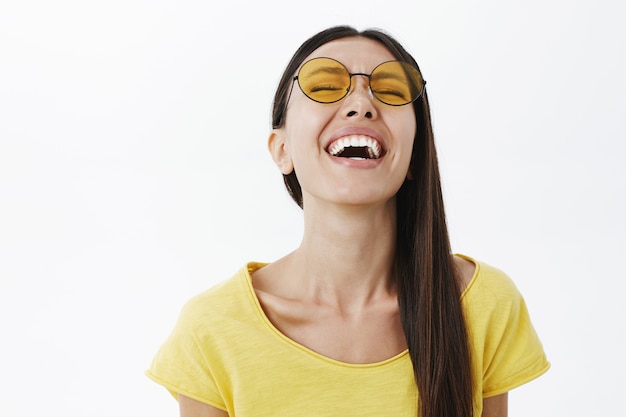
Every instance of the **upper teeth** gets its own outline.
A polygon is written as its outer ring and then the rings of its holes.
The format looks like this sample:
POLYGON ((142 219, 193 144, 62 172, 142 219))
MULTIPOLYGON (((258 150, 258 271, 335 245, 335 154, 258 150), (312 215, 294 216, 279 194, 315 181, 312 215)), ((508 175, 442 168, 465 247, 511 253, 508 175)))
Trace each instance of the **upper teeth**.
POLYGON ((342 153, 347 147, 367 147, 370 158, 375 159, 380 158, 381 149, 380 144, 374 139, 368 136, 362 135, 352 135, 350 136, 342 137, 334 142, 329 149, 330 155, 336 156, 342 153))

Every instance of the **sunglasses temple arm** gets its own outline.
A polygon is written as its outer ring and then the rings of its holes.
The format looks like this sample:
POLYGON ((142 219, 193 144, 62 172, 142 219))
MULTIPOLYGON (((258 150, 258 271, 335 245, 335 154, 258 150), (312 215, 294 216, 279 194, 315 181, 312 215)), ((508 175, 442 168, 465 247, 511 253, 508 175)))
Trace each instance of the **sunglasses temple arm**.
POLYGON ((294 76, 292 80, 291 89, 290 87, 289 95, 288 95, 285 107, 285 112, 288 104, 289 104, 291 95, 292 95, 294 87, 295 84, 298 79, 298 76, 294 76))
POLYGON ((280 122, 282 125, 283 119, 284 121, 285 114, 283 113, 286 113, 287 109, 293 90, 295 82, 298 78, 297 76, 294 76, 292 80, 291 89, 290 87, 289 93, 287 97, 287 99, 285 103, 285 107, 281 116, 281 120, 280 122))

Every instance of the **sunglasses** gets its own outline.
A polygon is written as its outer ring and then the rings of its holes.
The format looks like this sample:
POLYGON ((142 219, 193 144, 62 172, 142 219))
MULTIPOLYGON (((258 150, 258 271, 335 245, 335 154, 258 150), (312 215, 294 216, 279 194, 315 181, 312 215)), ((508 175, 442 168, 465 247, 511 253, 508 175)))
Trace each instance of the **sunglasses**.
POLYGON ((350 73, 344 65, 333 59, 319 56, 304 63, 292 81, 297 81, 301 90, 309 99, 321 103, 334 103, 346 97, 351 88, 351 81, 353 76, 368 76, 369 88, 374 97, 383 103, 393 106, 402 106, 413 102, 423 93, 426 82, 417 68, 407 63, 399 61, 388 61, 380 64, 370 74, 358 73, 350 73))

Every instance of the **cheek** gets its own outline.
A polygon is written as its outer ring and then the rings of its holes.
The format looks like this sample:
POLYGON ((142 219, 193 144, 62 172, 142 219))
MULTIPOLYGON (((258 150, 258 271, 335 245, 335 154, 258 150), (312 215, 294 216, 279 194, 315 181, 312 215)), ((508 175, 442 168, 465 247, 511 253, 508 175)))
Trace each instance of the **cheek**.
POLYGON ((416 120, 415 119, 414 112, 410 111, 402 115, 394 120, 390 121, 390 125, 395 127, 393 129, 394 136, 398 138, 401 143, 404 149, 412 150, 413 144, 417 130, 416 120))
POLYGON ((285 126, 291 125, 295 127, 305 128, 308 126, 315 125, 319 119, 320 120, 328 118, 329 114, 332 114, 332 107, 315 102, 307 98, 296 85, 294 91, 285 113, 285 126))
POLYGON ((320 138, 324 129, 332 118, 332 109, 328 109, 324 108, 319 104, 307 99, 311 104, 307 103, 294 103, 294 105, 287 114, 285 125, 285 130, 289 148, 295 153, 307 152, 311 153, 311 148, 319 149, 320 138))
POLYGON ((397 130, 395 132, 401 144, 401 164, 406 167, 407 176, 411 177, 410 169, 411 159, 417 128, 416 122, 412 111, 409 116, 400 120, 396 121, 397 130))

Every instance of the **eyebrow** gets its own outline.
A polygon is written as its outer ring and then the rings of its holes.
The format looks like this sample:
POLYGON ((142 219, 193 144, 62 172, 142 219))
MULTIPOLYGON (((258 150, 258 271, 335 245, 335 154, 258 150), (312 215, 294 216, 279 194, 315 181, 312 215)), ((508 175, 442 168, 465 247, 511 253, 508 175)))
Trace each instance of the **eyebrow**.
POLYGON ((333 74, 346 73, 350 74, 349 73, 345 67, 327 66, 325 67, 320 67, 318 68, 314 71, 308 73, 308 76, 312 76, 317 74, 320 73, 329 73, 333 74))
POLYGON ((403 82, 407 84, 409 83, 409 79, 410 77, 405 73, 401 75, 397 72, 378 71, 374 71, 370 74, 370 78, 375 79, 380 79, 385 78, 394 79, 403 82))

